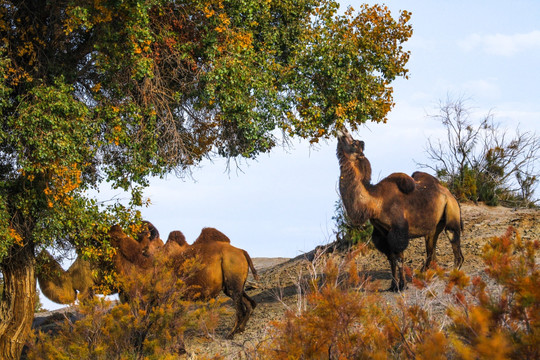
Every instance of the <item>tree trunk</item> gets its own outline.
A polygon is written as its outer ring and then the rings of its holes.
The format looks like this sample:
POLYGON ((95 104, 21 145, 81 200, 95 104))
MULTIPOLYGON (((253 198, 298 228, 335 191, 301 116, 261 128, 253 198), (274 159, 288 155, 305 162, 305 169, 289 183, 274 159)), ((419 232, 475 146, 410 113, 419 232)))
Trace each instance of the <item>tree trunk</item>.
POLYGON ((36 299, 35 264, 35 260, 31 246, 25 246, 21 248, 15 245, 12 249, 12 253, 1 266, 3 275, 4 288, 2 296, 0 300, 0 359, 11 360, 19 360, 24 346, 30 333, 33 319, 36 299))

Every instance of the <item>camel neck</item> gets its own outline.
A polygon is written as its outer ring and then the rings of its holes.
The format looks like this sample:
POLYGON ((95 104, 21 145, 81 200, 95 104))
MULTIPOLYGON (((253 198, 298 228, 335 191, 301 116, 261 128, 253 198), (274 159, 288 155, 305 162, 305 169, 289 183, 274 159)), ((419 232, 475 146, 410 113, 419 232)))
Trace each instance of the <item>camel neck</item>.
POLYGON ((353 221, 354 225, 361 225, 371 217, 370 204, 372 197, 369 190, 372 186, 370 183, 371 172, 371 168, 368 160, 364 157, 363 159, 355 161, 347 159, 340 159, 340 166, 341 170, 339 186, 343 203, 349 217, 353 221))

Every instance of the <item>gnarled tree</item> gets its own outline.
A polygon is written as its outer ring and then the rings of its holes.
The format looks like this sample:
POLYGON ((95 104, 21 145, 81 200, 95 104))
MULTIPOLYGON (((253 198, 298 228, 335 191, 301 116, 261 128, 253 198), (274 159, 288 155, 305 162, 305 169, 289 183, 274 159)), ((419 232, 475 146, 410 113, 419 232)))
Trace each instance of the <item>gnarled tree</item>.
MULTIPOLYGON (((142 205, 141 190, 151 175, 160 175, 175 170, 181 174, 204 157, 213 155, 253 157, 278 143, 274 129, 282 129, 286 136, 300 136, 314 140, 331 135, 335 125, 348 121, 353 128, 366 121, 382 121, 393 104, 391 82, 398 76, 405 76, 408 55, 400 45, 410 37, 409 13, 404 11, 396 21, 383 6, 362 6, 360 13, 337 14, 337 2, 313 0, 260 2, 256 0, 236 1, 208 0, 179 1, 163 0, 98 1, 50 0, 0 0, 0 234, 0 260, 4 289, 0 305, 0 358, 18 359, 31 326, 35 287, 35 253, 48 246, 63 248, 76 246, 87 256, 104 252, 88 246, 95 233, 106 231, 126 209, 118 206, 115 216, 88 197, 86 190, 96 188, 104 181, 132 192, 131 207, 142 205)), ((124 216, 123 226, 132 220, 124 216)))

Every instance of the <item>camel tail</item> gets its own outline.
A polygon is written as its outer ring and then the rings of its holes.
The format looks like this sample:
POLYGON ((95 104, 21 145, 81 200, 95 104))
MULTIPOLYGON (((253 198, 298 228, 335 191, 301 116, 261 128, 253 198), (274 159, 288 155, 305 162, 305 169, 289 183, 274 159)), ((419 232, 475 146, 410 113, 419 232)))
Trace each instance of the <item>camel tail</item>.
POLYGON ((461 207, 458 201, 452 196, 448 200, 446 206, 445 212, 446 224, 446 229, 460 232, 463 231, 464 226, 463 219, 461 215, 461 207))
POLYGON ((247 252, 248 251, 242 250, 246 259, 248 262, 249 268, 250 268, 253 275, 255 279, 255 280, 259 280, 259 278, 254 266, 251 258, 247 252))

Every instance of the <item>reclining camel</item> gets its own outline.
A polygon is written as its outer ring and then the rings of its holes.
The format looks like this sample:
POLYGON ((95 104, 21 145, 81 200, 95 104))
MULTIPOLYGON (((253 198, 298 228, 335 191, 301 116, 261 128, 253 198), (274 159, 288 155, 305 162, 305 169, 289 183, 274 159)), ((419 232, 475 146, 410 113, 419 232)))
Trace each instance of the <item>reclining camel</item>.
MULTIPOLYGON (((139 271, 147 271, 153 266, 164 266, 164 263, 172 263, 178 275, 183 277, 188 288, 187 297, 194 300, 205 300, 217 297, 222 291, 233 300, 236 312, 236 323, 228 336, 232 337, 235 333, 243 331, 256 303, 243 291, 250 268, 256 279, 257 274, 250 257, 246 251, 232 246, 228 237, 214 228, 204 228, 198 238, 192 245, 188 245, 183 234, 179 231, 172 231, 165 245, 152 231, 140 233, 137 241, 126 235, 119 226, 115 225, 109 231, 111 242, 118 250, 113 260, 113 265, 117 273, 128 276, 139 271), (182 265, 189 259, 199 263, 192 274, 182 273, 182 265)), ((51 300, 63 304, 72 303, 77 297, 77 290, 81 300, 93 295, 93 289, 99 282, 92 273, 92 268, 89 262, 78 258, 68 270, 64 271, 49 253, 45 251, 40 254, 43 260, 47 260, 43 266, 49 271, 38 272, 38 281, 44 295, 51 300)))
MULTIPOLYGON (((94 273, 92 264, 78 256, 68 270, 64 270, 48 251, 44 250, 38 256, 38 261, 41 265, 41 269, 37 274, 37 279, 42 292, 47 298, 56 303, 65 304, 73 303, 77 299, 82 300, 93 297, 95 287, 101 283, 94 273)), ((118 273, 126 273, 132 271, 137 271, 142 268, 147 269, 152 266, 152 260, 145 255, 148 250, 150 242, 155 244, 161 241, 156 228, 149 222, 145 221, 143 229, 138 235, 136 240, 126 235, 118 224, 114 226, 108 232, 112 245, 118 249, 113 259, 113 266, 118 273)))

